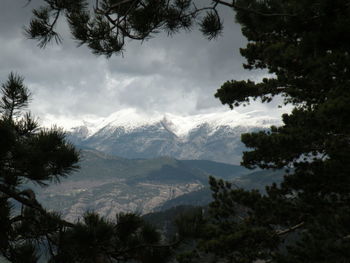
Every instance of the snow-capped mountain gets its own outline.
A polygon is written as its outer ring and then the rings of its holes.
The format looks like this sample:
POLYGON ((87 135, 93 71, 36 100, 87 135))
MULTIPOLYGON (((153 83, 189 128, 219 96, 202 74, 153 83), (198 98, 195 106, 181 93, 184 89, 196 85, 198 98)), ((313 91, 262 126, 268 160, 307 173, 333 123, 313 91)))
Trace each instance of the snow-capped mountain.
POLYGON ((72 128, 70 134, 70 140, 78 146, 92 148, 110 154, 116 155, 127 158, 151 158, 161 156, 170 156, 179 159, 203 159, 236 164, 239 163, 244 146, 240 141, 240 134, 280 124, 279 119, 268 116, 258 112, 240 113, 233 111, 187 116, 181 116, 168 113, 163 114, 157 113, 150 114, 138 111, 134 109, 127 109, 113 113, 107 118, 89 123, 85 122, 80 126, 72 128))

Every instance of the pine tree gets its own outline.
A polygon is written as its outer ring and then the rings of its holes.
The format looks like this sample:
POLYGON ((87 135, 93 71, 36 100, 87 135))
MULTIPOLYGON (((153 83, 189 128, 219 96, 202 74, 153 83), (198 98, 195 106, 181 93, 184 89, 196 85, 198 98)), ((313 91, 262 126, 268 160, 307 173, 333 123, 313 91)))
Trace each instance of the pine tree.
POLYGON ((162 243, 158 231, 136 214, 117 214, 115 220, 108 220, 92 212, 86 213, 80 222, 74 223, 63 220, 57 211, 48 211, 37 201, 34 191, 26 187, 28 181, 44 187, 65 177, 78 168, 79 153, 72 144, 66 141, 64 131, 55 127, 50 129, 40 128, 29 112, 25 112, 31 94, 24 84, 22 77, 11 73, 8 79, 2 86, 2 97, 0 103, 0 246, 0 256, 4 257, 13 263, 36 263, 47 258, 49 263, 89 262, 93 263, 112 262, 118 262, 128 260, 145 263, 151 263, 162 262, 171 255, 171 245, 162 243))
POLYGON ((350 257, 348 237, 350 232, 347 222, 350 216, 349 199, 350 182, 349 107, 350 98, 349 87, 350 76, 348 71, 349 63, 350 4, 346 1, 251 1, 251 7, 258 11, 255 15, 238 11, 236 18, 242 26, 242 31, 249 41, 248 46, 240 51, 247 60, 246 69, 266 69, 273 75, 259 83, 248 81, 227 81, 218 91, 216 95, 224 104, 228 104, 231 108, 248 102, 257 98, 267 102, 278 93, 284 97, 284 102, 295 105, 292 113, 282 115, 283 125, 266 131, 242 135, 242 140, 252 151, 244 153, 242 164, 249 168, 258 167, 262 168, 285 169, 286 173, 281 186, 273 185, 267 188, 267 197, 258 193, 232 189, 212 180, 212 187, 217 201, 213 203, 214 211, 220 211, 224 208, 227 198, 247 208, 247 213, 239 223, 240 227, 258 228, 266 232, 267 240, 256 238, 252 245, 264 252, 263 257, 274 262, 348 262, 350 257), (281 245, 285 238, 289 246, 287 250, 282 250, 281 245), (294 237, 298 242, 291 242, 289 232, 295 232, 294 237), (277 237, 276 248, 271 247, 277 237), (260 14, 270 12, 270 16, 260 14))
POLYGON ((0 236, 0 253, 12 262, 37 262, 38 258, 36 243, 43 239, 49 239, 51 235, 57 232, 58 228, 66 226, 71 224, 60 219, 58 215, 46 211, 38 202, 35 197, 35 193, 30 189, 24 189, 25 183, 29 181, 43 186, 67 176, 71 172, 78 168, 77 163, 79 159, 78 152, 72 145, 65 141, 63 132, 58 128, 46 129, 40 128, 29 112, 24 112, 30 98, 30 94, 23 82, 23 78, 11 72, 7 81, 1 87, 2 96, 0 106, 0 200, 1 204, 0 219, 0 236))
POLYGON ((216 254, 231 262, 253 262, 258 259, 276 262, 349 262, 350 208, 350 162, 349 131, 350 95, 349 91, 350 5, 346 0, 242 0, 224 1, 214 0, 204 9, 197 9, 191 1, 162 1, 112 0, 96 1, 100 4, 91 15, 84 1, 77 1, 74 5, 64 1, 47 1, 48 5, 37 11, 27 31, 31 38, 38 39, 43 46, 51 39, 58 36, 54 29, 56 19, 64 11, 74 36, 82 44, 88 45, 95 53, 109 56, 122 51, 126 39, 145 40, 159 29, 174 33, 181 29, 189 29, 193 23, 199 22, 204 34, 210 38, 217 36, 222 31, 222 23, 216 7, 221 4, 236 11, 236 20, 242 27, 242 32, 248 41, 247 47, 241 49, 241 54, 248 60, 244 67, 248 70, 265 69, 271 75, 260 82, 231 80, 224 83, 215 96, 231 108, 247 104, 252 100, 259 99, 263 102, 269 102, 277 95, 281 95, 286 103, 294 106, 293 112, 282 115, 283 125, 264 131, 242 135, 242 141, 252 150, 244 153, 242 164, 249 168, 259 167, 263 169, 284 169, 286 173, 282 184, 268 187, 266 196, 254 190, 249 192, 234 188, 231 184, 211 179, 211 185, 215 201, 211 204, 213 216, 208 227, 207 235, 201 243, 204 251, 216 254))
POLYGON ((266 196, 258 192, 238 189, 232 184, 211 178, 210 182, 214 200, 211 206, 212 217, 207 225, 208 229, 202 239, 201 248, 208 253, 212 253, 231 262, 254 262, 259 259, 269 262, 291 263, 296 262, 349 262, 350 257, 349 250, 350 182, 349 107, 350 99, 349 82, 350 20, 350 4, 346 1, 245 1, 257 12, 253 13, 237 11, 236 19, 242 26, 242 31, 248 40, 247 46, 241 49, 241 53, 247 60, 245 69, 266 69, 272 75, 258 83, 251 81, 227 81, 217 92, 215 96, 232 108, 260 98, 262 102, 270 102, 275 95, 283 95, 285 104, 294 104, 293 112, 282 115, 283 125, 269 130, 241 135, 243 143, 252 150, 244 153, 242 164, 248 168, 277 169, 285 169, 285 176, 281 185, 274 184, 268 187, 266 196))
POLYGON ((221 1, 214 1, 206 6, 197 8, 193 0, 99 0, 95 2, 93 6, 89 5, 89 1, 85 0, 68 1, 62 0, 45 0, 46 4, 37 9, 33 10, 33 17, 29 25, 26 29, 26 33, 29 38, 37 40, 40 47, 44 47, 51 41, 55 41, 59 44, 62 40, 60 34, 56 30, 57 21, 63 16, 68 23, 73 37, 80 45, 85 45, 89 47, 93 53, 109 57, 114 54, 121 54, 128 39, 139 41, 143 41, 150 38, 158 32, 164 30, 170 35, 178 32, 181 30, 191 30, 194 24, 199 24, 202 32, 209 39, 215 38, 221 33, 223 26, 217 8, 221 1))

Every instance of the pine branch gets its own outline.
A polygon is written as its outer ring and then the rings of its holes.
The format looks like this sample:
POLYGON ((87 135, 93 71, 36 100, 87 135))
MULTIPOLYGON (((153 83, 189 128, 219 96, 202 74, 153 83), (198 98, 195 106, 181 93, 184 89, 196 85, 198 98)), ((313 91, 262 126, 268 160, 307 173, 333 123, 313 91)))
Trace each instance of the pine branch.
MULTIPOLYGON (((43 215, 45 216, 47 215, 47 211, 38 203, 36 199, 30 199, 22 197, 20 193, 12 190, 8 188, 1 184, 0 185, 0 191, 8 196, 13 199, 14 199, 24 205, 34 209, 39 212, 43 215)), ((62 226, 69 227, 73 227, 74 225, 73 223, 60 219, 59 222, 62 226)))
POLYGON ((288 228, 289 229, 278 230, 274 233, 276 233, 276 235, 280 236, 294 231, 302 227, 303 225, 304 227, 305 222, 302 222, 292 227, 288 228))
POLYGON ((256 10, 251 9, 240 6, 237 5, 234 0, 232 3, 230 3, 220 0, 212 0, 216 3, 230 7, 231 7, 240 11, 242 11, 252 13, 260 16, 271 17, 281 16, 288 17, 295 17, 296 15, 297 14, 279 13, 263 13, 256 10))

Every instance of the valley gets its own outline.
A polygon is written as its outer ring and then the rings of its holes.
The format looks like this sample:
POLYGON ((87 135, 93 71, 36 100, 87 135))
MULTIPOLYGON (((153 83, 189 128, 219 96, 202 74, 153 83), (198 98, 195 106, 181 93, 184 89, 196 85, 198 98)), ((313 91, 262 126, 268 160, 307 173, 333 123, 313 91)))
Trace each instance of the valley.
MULTIPOLYGON (((210 202, 211 196, 208 187, 208 179, 209 175, 228 180, 234 180, 243 187, 248 188, 253 185, 262 186, 260 176, 258 171, 255 180, 249 180, 250 171, 240 166, 202 160, 178 160, 168 157, 164 157, 152 159, 134 160, 108 155, 95 150, 83 150, 82 154, 81 169, 59 183, 44 188, 32 185, 37 195, 37 199, 49 210, 59 211, 66 220, 75 221, 87 211, 94 211, 108 218, 113 218, 117 212, 135 212, 139 214, 144 214, 180 205, 205 205, 210 202)), ((264 183, 268 184, 277 178, 269 175, 264 183)))
POLYGON ((242 133, 265 129, 271 125, 277 123, 276 119, 255 113, 253 118, 250 114, 239 114, 233 111, 217 114, 206 114, 190 116, 179 116, 172 114, 158 114, 148 115, 132 109, 127 109, 115 113, 104 119, 93 122, 84 122, 81 126, 73 127, 68 133, 68 139, 81 150, 80 169, 58 183, 44 188, 32 184, 38 199, 48 210, 59 211, 66 220, 76 221, 87 211, 94 211, 108 218, 113 218, 117 212, 134 212, 140 214, 145 214, 166 209, 180 205, 207 205, 211 200, 211 193, 208 187, 208 179, 210 175, 230 181, 234 180, 241 188, 258 188, 263 191, 265 185, 277 180, 274 176, 264 176, 262 171, 251 171, 238 165, 241 159, 242 153, 245 149, 239 139, 242 133), (253 178, 247 175, 253 173, 253 178))

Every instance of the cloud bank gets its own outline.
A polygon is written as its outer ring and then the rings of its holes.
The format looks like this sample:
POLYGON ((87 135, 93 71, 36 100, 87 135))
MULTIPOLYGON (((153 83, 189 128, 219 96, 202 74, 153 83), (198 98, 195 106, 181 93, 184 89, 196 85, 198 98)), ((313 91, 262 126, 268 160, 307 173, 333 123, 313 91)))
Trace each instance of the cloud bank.
MULTIPOLYGON (((245 41, 240 31, 240 26, 234 23, 234 16, 231 10, 223 8, 223 13, 225 29, 222 37, 213 41, 208 41, 195 29, 191 32, 185 32, 169 37, 164 34, 158 34, 154 38, 144 42, 131 42, 127 44, 124 55, 110 58, 97 57, 84 47, 77 48, 70 36, 66 25, 62 23, 58 26, 63 38, 62 45, 50 45, 43 49, 39 49, 34 41, 26 39, 23 33, 23 27, 30 21, 32 5, 41 3, 37 1, 24 8, 27 0, 2 0, 0 11, 0 80, 4 81, 10 72, 16 72, 25 77, 25 81, 33 94, 33 100, 30 109, 44 121, 52 122, 56 119, 60 124, 71 126, 74 120, 103 117, 121 109, 132 108, 146 112, 168 112, 185 115, 189 115, 220 110, 224 107, 214 97, 214 93, 224 81, 231 79, 260 79, 267 73, 243 70, 242 65, 244 60, 239 53, 239 48, 245 46, 245 41)), ((276 105, 262 105, 255 103, 247 109, 238 109, 238 111, 257 110, 269 111, 271 115, 279 115, 281 111, 276 109, 276 105)))

